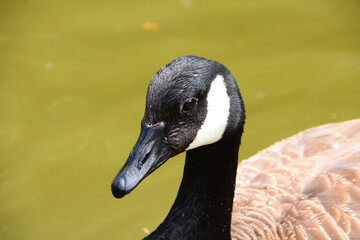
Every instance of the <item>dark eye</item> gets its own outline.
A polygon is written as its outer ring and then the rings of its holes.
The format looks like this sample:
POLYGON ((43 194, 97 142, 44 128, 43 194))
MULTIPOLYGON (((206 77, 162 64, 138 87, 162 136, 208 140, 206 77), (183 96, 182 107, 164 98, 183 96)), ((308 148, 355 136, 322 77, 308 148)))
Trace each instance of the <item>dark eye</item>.
POLYGON ((182 108, 182 112, 185 113, 190 111, 195 108, 195 107, 197 104, 197 99, 195 98, 191 98, 187 99, 184 103, 182 108))

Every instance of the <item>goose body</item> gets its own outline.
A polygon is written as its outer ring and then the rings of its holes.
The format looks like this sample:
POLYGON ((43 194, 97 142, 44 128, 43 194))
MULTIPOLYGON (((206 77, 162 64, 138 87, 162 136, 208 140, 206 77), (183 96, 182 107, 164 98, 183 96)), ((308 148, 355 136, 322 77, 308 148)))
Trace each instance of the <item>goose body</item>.
POLYGON ((350 121, 325 125, 318 127, 312 128, 281 141, 240 163, 237 171, 235 195, 233 206, 231 235, 233 239, 360 239, 360 119, 350 121))
POLYGON ((241 95, 234 78, 224 65, 217 62, 194 56, 183 56, 173 61, 159 70, 151 81, 147 92, 145 114, 141 124, 141 133, 125 164, 112 182, 112 192, 115 197, 120 198, 131 192, 141 181, 173 156, 186 151, 186 158, 183 177, 176 200, 163 223, 145 239, 222 239, 360 239, 360 119, 341 123, 326 125, 308 130, 282 141, 246 160, 238 165, 238 153, 245 120, 245 110, 241 95))

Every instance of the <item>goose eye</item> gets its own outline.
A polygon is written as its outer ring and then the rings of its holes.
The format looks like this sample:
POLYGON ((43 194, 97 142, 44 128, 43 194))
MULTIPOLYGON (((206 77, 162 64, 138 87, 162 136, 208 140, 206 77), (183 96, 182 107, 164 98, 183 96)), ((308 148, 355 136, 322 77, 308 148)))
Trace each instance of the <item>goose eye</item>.
POLYGON ((182 112, 185 113, 190 111, 195 108, 195 107, 197 104, 197 99, 195 98, 191 98, 187 99, 184 103, 182 108, 182 112))

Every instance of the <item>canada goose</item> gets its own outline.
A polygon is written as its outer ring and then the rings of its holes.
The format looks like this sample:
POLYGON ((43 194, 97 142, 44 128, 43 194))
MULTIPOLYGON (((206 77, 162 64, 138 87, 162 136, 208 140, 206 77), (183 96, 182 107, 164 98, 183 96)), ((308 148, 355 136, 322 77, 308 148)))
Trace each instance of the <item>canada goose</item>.
POLYGON ((237 165, 238 153, 245 117, 245 111, 242 99, 235 80, 226 67, 217 62, 194 56, 184 56, 176 59, 159 70, 150 82, 147 92, 145 114, 141 124, 141 133, 125 164, 112 182, 112 193, 116 198, 120 198, 131 192, 142 180, 170 158, 186 150, 186 158, 183 177, 176 200, 163 223, 145 239, 218 239, 360 239, 360 119, 341 123, 327 125, 307 130, 280 142, 237 165))

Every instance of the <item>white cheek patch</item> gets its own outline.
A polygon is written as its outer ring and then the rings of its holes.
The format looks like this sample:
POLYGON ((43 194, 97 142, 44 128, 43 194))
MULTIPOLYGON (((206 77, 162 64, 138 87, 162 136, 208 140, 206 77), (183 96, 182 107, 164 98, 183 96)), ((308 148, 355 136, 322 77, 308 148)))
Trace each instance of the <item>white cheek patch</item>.
POLYGON ((227 91, 223 76, 217 75, 211 84, 210 89, 207 96, 207 113, 206 117, 193 142, 188 146, 187 150, 193 149, 197 147, 210 144, 216 142, 221 139, 224 132, 226 128, 229 114, 230 106, 230 99, 227 93, 227 91))

